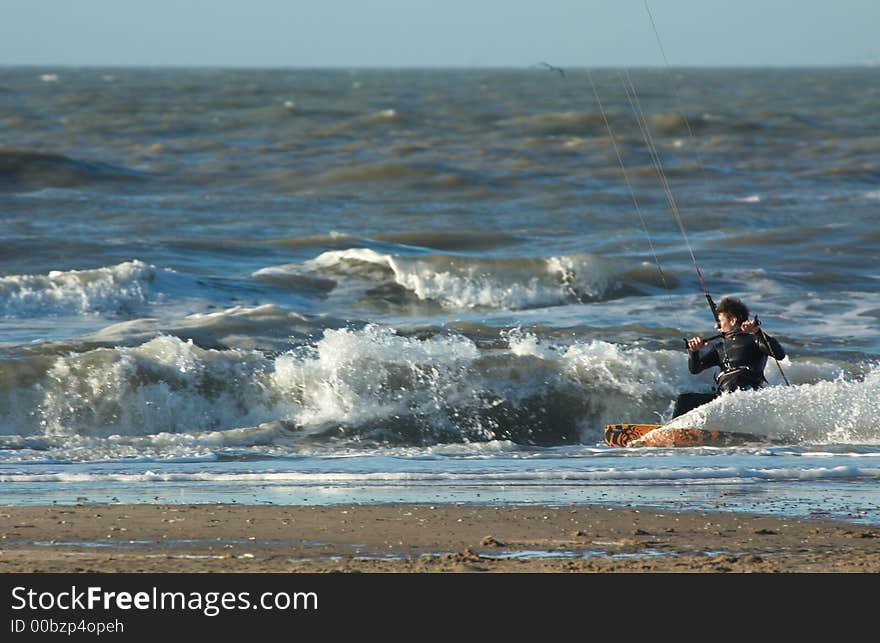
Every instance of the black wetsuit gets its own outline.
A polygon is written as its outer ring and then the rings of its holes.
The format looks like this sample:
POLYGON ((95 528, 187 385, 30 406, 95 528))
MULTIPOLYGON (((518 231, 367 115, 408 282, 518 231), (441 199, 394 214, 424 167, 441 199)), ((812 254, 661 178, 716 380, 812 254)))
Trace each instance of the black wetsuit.
POLYGON ((754 334, 736 331, 726 335, 721 341, 710 345, 709 350, 703 353, 688 350, 688 369, 693 374, 697 374, 708 368, 718 366, 722 370, 715 376, 716 390, 712 393, 686 393, 679 396, 673 414, 673 418, 715 398, 721 393, 734 391, 740 389, 757 389, 765 384, 764 369, 769 356, 781 361, 785 356, 784 350, 778 341, 759 330, 754 334))

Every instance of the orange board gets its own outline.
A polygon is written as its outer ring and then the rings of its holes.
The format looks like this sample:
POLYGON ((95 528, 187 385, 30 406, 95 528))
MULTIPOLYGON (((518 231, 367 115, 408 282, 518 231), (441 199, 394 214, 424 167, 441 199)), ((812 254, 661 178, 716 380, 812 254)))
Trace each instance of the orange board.
POLYGON ((766 438, 744 433, 738 433, 696 428, 670 428, 655 424, 610 424, 605 426, 604 433, 604 442, 610 446, 633 447, 665 447, 724 446, 758 442, 767 442, 766 438))
POLYGON ((623 447, 629 445, 629 443, 645 435, 649 432, 662 426, 659 424, 610 424, 605 426, 604 433, 604 439, 605 443, 611 446, 616 446, 623 447))

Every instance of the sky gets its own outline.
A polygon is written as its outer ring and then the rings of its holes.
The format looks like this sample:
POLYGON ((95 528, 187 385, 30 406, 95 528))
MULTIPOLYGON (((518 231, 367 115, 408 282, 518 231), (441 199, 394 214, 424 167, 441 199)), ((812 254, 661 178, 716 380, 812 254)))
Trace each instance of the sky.
POLYGON ((789 66, 880 64, 880 0, 647 0, 625 0, 0 0, 0 65, 79 66, 342 67, 527 67, 544 60, 560 67, 655 66, 789 66))

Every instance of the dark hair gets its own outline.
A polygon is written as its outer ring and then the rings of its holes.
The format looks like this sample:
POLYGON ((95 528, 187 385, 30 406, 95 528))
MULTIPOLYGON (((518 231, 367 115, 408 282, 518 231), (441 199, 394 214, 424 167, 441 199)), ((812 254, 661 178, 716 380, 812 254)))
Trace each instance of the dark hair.
POLYGON ((740 324, 749 318, 749 309, 742 301, 734 297, 724 297, 719 303, 717 307, 717 312, 726 314, 731 317, 735 318, 740 324))

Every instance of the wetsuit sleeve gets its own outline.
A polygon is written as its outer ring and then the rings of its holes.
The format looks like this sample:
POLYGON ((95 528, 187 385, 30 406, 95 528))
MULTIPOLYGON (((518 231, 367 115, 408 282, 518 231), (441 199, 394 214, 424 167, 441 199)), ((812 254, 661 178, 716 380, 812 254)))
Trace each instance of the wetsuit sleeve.
POLYGON ((759 329, 759 331, 755 334, 756 344, 762 352, 778 360, 782 360, 786 354, 780 343, 774 338, 766 334, 763 330, 759 329))
POLYGON ((711 346, 707 352, 701 355, 699 351, 692 351, 688 350, 688 367, 691 374, 697 374, 708 368, 715 366, 720 366, 720 358, 715 346, 711 346))

